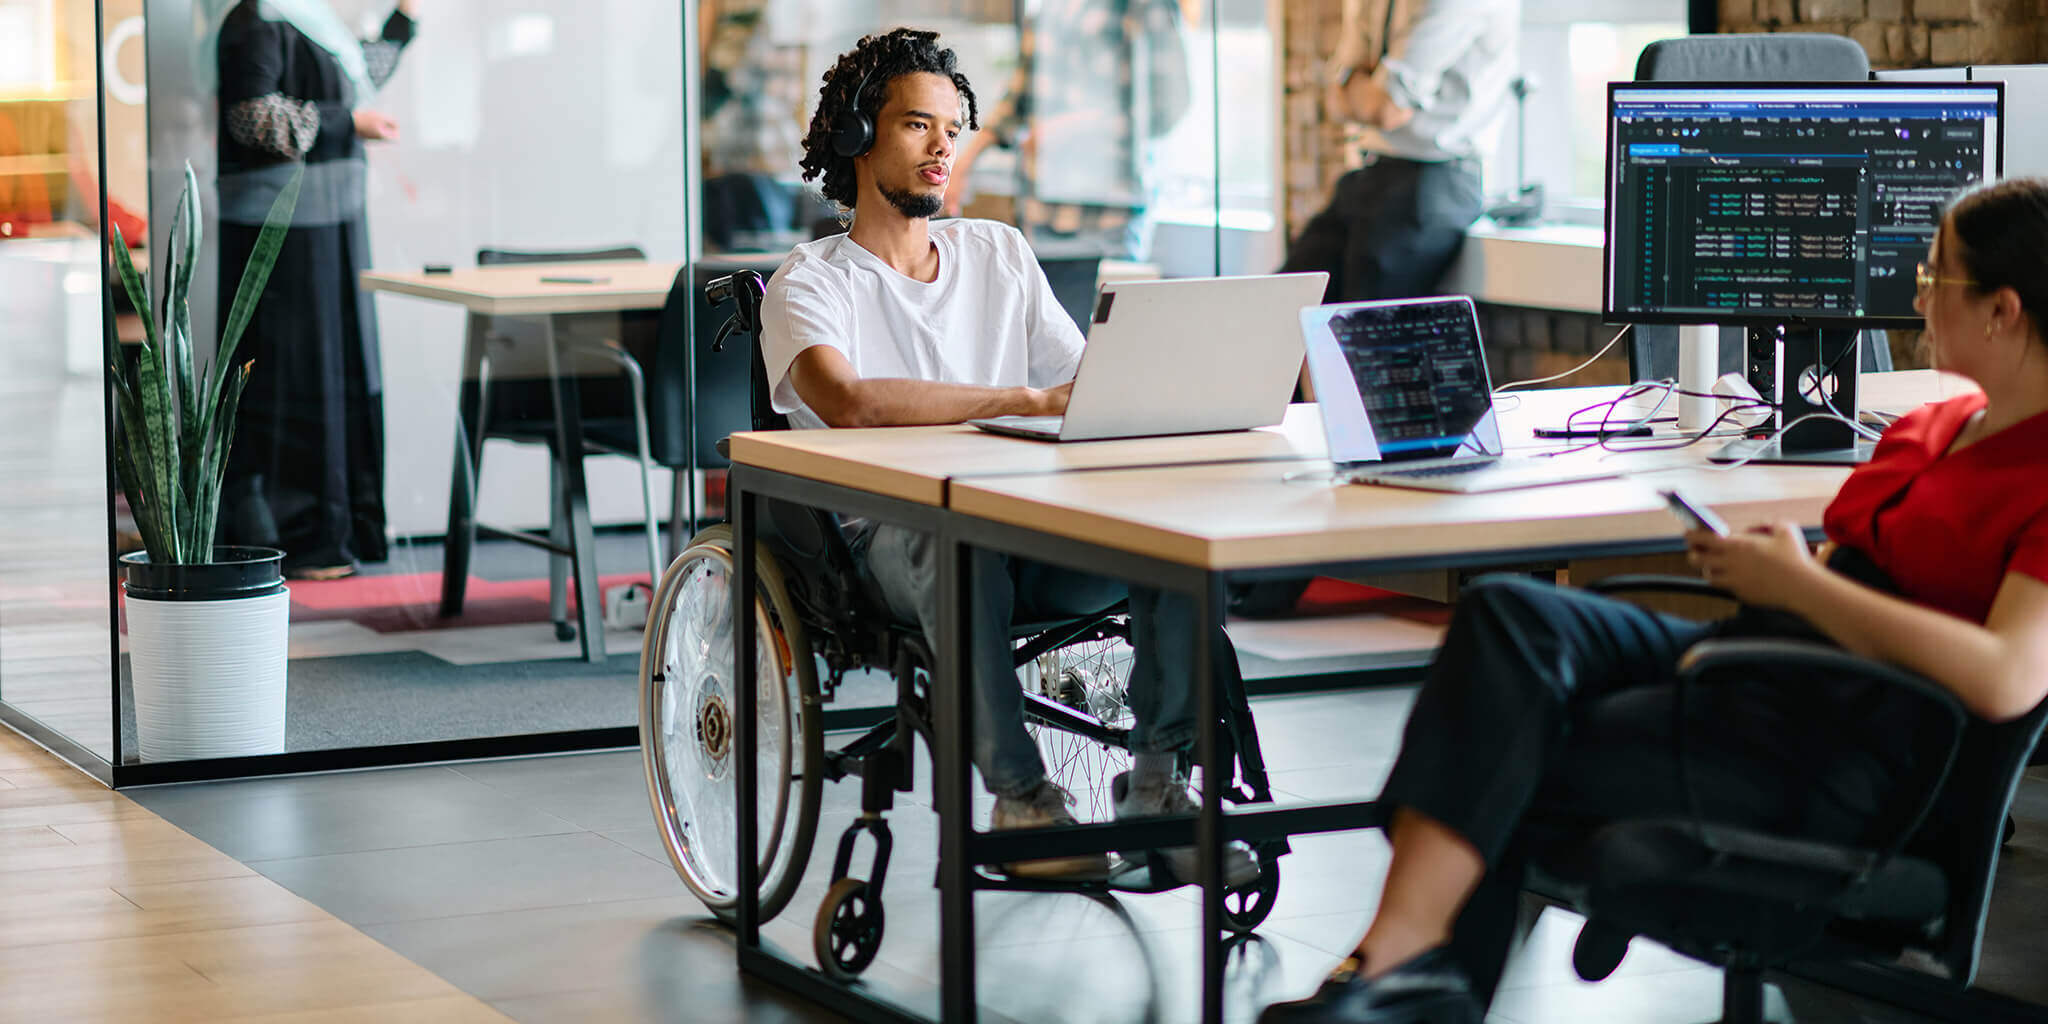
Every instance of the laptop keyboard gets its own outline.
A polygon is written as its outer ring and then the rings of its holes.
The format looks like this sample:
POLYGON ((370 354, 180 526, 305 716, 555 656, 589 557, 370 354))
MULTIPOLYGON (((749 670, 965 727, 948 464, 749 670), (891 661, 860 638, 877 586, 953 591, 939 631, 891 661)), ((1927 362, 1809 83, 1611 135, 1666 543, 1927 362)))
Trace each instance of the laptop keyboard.
POLYGON ((1381 470, 1373 475, 1419 478, 1443 476, 1471 472, 1498 465, 1492 460, 1475 460, 1453 463, 1430 467, 1407 470, 1381 470))

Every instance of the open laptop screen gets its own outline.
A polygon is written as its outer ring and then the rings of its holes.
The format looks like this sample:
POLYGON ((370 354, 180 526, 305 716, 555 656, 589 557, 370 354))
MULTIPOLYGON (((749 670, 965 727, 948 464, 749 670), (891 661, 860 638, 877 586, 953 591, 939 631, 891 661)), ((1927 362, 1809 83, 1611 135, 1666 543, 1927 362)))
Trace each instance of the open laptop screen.
POLYGON ((1503 452, 1473 306, 1466 297, 1326 305, 1304 309, 1301 314, 1311 375, 1321 407, 1331 459, 1340 463, 1498 456, 1503 452))

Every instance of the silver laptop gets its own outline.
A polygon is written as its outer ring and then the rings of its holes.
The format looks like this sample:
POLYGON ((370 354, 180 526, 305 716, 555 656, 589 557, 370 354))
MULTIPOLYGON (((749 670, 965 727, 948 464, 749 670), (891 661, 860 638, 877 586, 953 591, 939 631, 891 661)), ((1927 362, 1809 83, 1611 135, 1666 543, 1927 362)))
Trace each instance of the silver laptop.
POLYGON ((1242 430, 1279 423, 1291 399, 1303 356, 1297 313, 1321 301, 1328 275, 1322 272, 1292 274, 1123 282, 1104 285, 1097 297, 1089 333, 1064 416, 1009 416, 969 421, 978 428, 1007 435, 1063 442, 1242 430))
POLYGON ((1474 308, 1470 299, 1462 296, 1320 306, 1300 312, 1309 368, 1320 407, 1329 453, 1342 480, 1450 492, 1492 491, 1617 476, 1617 472, 1590 462, 1559 463, 1548 459, 1505 456, 1474 308))

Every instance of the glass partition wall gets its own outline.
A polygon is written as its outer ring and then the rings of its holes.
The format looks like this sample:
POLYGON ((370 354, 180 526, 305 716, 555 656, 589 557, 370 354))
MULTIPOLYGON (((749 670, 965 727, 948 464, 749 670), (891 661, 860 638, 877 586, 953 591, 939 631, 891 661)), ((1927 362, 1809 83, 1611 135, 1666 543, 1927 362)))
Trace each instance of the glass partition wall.
POLYGON ((937 30, 978 93, 983 129, 963 137, 947 214, 1003 220, 1025 231, 1060 299, 1080 324, 1101 281, 1268 271, 1278 264, 1276 42, 1264 0, 600 0, 329 1, 284 9, 227 0, 0 0, 0 224, 0 466, 0 715, 114 785, 635 744, 640 627, 633 606, 683 536, 721 517, 722 465, 712 441, 746 425, 746 355, 708 349, 719 319, 696 296, 708 278, 741 266, 771 272, 793 245, 845 229, 841 213, 800 179, 801 144, 824 71, 863 35, 905 24, 937 30), (217 541, 282 549, 289 606, 281 745, 199 752, 151 741, 157 715, 139 715, 133 633, 113 559, 142 546, 133 515, 109 471, 106 335, 132 361, 143 327, 98 257, 117 224, 159 289, 188 166, 203 210, 188 299, 195 355, 206 364, 270 204, 297 172, 299 195, 272 278, 231 361, 253 362, 227 460, 217 541), (577 413, 591 454, 567 459, 558 397, 577 413))
MULTIPOLYGON (((120 149, 102 154, 103 124, 140 134, 142 107, 132 87, 142 79, 141 45, 122 29, 133 12, 111 2, 104 15, 92 0, 0 0, 0 309, 0 481, 0 642, 0 702, 9 723, 80 765, 105 765, 115 757, 111 686, 114 670, 103 336, 110 315, 99 256, 102 225, 110 214, 132 238, 141 236, 145 201, 142 168, 120 149)), ((125 343, 133 337, 133 317, 121 315, 113 328, 125 343)))

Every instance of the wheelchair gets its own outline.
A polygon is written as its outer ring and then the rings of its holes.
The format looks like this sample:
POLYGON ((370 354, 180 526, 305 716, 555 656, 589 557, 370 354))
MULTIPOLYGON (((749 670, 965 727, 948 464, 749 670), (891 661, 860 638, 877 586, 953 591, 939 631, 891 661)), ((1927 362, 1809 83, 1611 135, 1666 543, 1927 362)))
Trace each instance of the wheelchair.
MULTIPOLYGON (((813 856, 823 783, 858 776, 862 781, 861 814, 838 839, 827 893, 814 918, 813 950, 823 974, 844 981, 858 977, 878 953, 884 926, 882 896, 893 841, 886 818, 896 794, 914 789, 915 740, 932 744, 931 653, 917 625, 898 622, 866 588, 837 521, 826 511, 764 500, 757 546, 757 738, 759 905, 762 922, 782 912, 792 900, 813 856), (895 713, 837 749, 825 747, 823 709, 854 671, 885 671, 895 684, 895 713), (868 833, 873 849, 866 877, 855 877, 854 856, 860 834, 868 833)), ((733 691, 732 531, 722 523, 699 532, 662 575, 650 613, 641 658, 640 734, 649 795, 670 860, 686 885, 717 918, 733 923, 737 912, 733 691)), ((1072 793, 1101 795, 1127 758, 1131 716, 1125 698, 1132 658, 1126 609, 1122 603, 1092 615, 1065 621, 1022 624, 1011 631, 1028 729, 1039 743, 1050 777, 1072 793)), ((1225 688, 1220 731, 1234 775, 1223 789, 1227 803, 1270 803, 1271 792, 1241 680, 1225 688)), ((1082 893, 1159 892, 1188 883, 1139 863, 1100 881, 1026 879, 978 869, 976 888, 1082 893)), ((1257 843, 1258 879, 1225 894, 1225 926, 1239 936, 1262 924, 1277 898, 1285 839, 1257 843)), ((736 334, 757 341, 764 282, 754 271, 740 271, 705 287, 712 308, 736 300, 737 312, 720 328, 713 352, 736 334)), ((772 412, 762 361, 751 352, 753 428, 787 429, 787 421, 772 412)))

